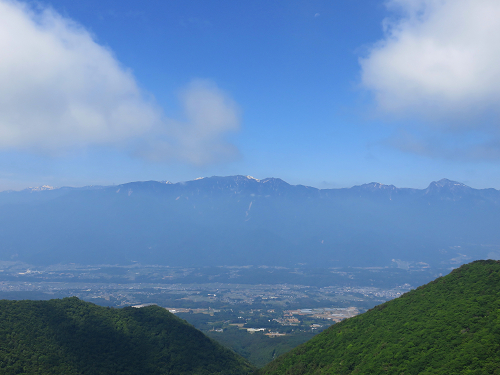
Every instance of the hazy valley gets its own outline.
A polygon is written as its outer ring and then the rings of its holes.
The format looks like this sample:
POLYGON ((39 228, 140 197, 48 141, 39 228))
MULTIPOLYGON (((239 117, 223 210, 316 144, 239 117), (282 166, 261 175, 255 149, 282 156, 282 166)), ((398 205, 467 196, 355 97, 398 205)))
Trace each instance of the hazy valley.
POLYGON ((330 269, 301 267, 293 268, 259 266, 182 268, 155 265, 145 266, 137 263, 129 266, 109 265, 68 265, 36 266, 13 262, 3 262, 0 274, 0 299, 48 299, 74 296, 100 305, 114 307, 158 305, 167 308, 216 340, 230 347, 258 366, 262 366, 336 322, 364 311, 378 304, 399 296, 412 288, 433 279, 438 271, 445 272, 449 270, 411 269, 401 269, 394 263, 391 268, 360 268, 330 269))

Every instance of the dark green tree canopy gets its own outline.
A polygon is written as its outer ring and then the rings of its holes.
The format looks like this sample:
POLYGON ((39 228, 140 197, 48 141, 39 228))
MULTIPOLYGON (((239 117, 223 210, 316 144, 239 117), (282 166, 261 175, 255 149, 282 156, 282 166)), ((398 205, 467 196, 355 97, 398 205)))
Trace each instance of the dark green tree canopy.
POLYGON ((249 374, 255 369, 239 356, 211 340, 186 322, 158 306, 135 308, 130 307, 118 309, 101 307, 72 297, 60 300, 40 301, 0 301, 0 373, 5 375, 16 374, 64 374, 68 375, 85 374, 119 374, 123 375, 142 374, 249 374))
POLYGON ((274 361, 258 373, 263 374, 416 374, 500 374, 500 261, 475 261, 456 269, 449 274, 393 300, 380 305, 365 313, 332 326, 314 338, 274 361))

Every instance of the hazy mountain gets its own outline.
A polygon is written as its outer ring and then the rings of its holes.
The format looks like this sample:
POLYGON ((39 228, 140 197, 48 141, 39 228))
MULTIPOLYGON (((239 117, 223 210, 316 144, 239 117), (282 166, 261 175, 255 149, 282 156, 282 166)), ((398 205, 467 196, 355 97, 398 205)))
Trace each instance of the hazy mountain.
POLYGON ((81 262, 86 263, 128 263, 133 261, 181 266, 266 264, 287 266, 302 263, 314 266, 415 265, 419 262, 435 265, 464 263, 467 259, 500 258, 500 191, 493 189, 474 189, 446 179, 431 183, 427 189, 411 189, 373 183, 342 189, 321 189, 289 184, 278 178, 259 180, 244 176, 203 178, 176 184, 166 182, 136 182, 113 186, 50 189, 46 188, 0 193, 0 260, 20 260, 33 263, 81 262))
POLYGON ((420 374, 497 374, 500 367, 500 301, 497 296, 500 286, 500 261, 478 261, 454 270, 450 274, 407 293, 401 297, 378 306, 365 313, 332 326, 306 343, 285 354, 265 367, 259 374, 420 374))
POLYGON ((224 374, 249 374, 255 369, 242 358, 213 341, 192 326, 162 308, 156 306, 116 309, 101 307, 72 297, 60 300, 40 301, 0 301, 0 372, 5 375, 14 374, 131 374, 197 374, 201 375, 224 374))

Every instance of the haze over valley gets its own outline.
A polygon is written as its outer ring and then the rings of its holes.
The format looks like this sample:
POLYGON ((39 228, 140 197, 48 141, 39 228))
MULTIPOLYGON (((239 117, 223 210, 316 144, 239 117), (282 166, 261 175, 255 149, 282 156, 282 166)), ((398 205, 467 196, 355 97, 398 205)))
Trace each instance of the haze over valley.
POLYGON ((175 184, 167 182, 135 182, 114 186, 97 186, 78 188, 42 188, 0 193, 1 259, 5 261, 19 261, 37 265, 64 263, 97 264, 155 264, 179 267, 227 266, 338 267, 393 267, 418 269, 456 267, 471 260, 500 257, 500 235, 496 228, 500 218, 500 191, 493 189, 474 189, 460 183, 444 179, 430 183, 426 189, 411 189, 373 183, 342 189, 319 189, 298 185, 291 185, 278 178, 259 180, 246 176, 204 178, 175 184))

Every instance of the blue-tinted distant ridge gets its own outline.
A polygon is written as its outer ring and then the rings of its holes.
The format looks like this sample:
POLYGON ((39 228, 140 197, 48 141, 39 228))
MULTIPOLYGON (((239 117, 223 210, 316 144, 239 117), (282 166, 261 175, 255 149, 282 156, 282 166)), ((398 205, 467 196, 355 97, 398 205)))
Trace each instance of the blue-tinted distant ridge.
POLYGON ((500 222, 500 191, 493 189, 473 189, 463 184, 445 179, 432 183, 425 189, 400 188, 375 182, 343 189, 320 189, 299 185, 291 185, 278 178, 255 179, 249 176, 228 176, 224 177, 209 177, 177 183, 151 181, 135 182, 112 186, 97 186, 77 188, 39 189, 0 193, 0 260, 20 260, 32 263, 78 262, 83 263, 128 263, 132 261, 179 266, 227 265, 260 265, 293 266, 299 263, 314 266, 388 266, 396 264, 393 259, 418 264, 453 266, 469 260, 500 257, 500 235, 496 224, 500 222))

